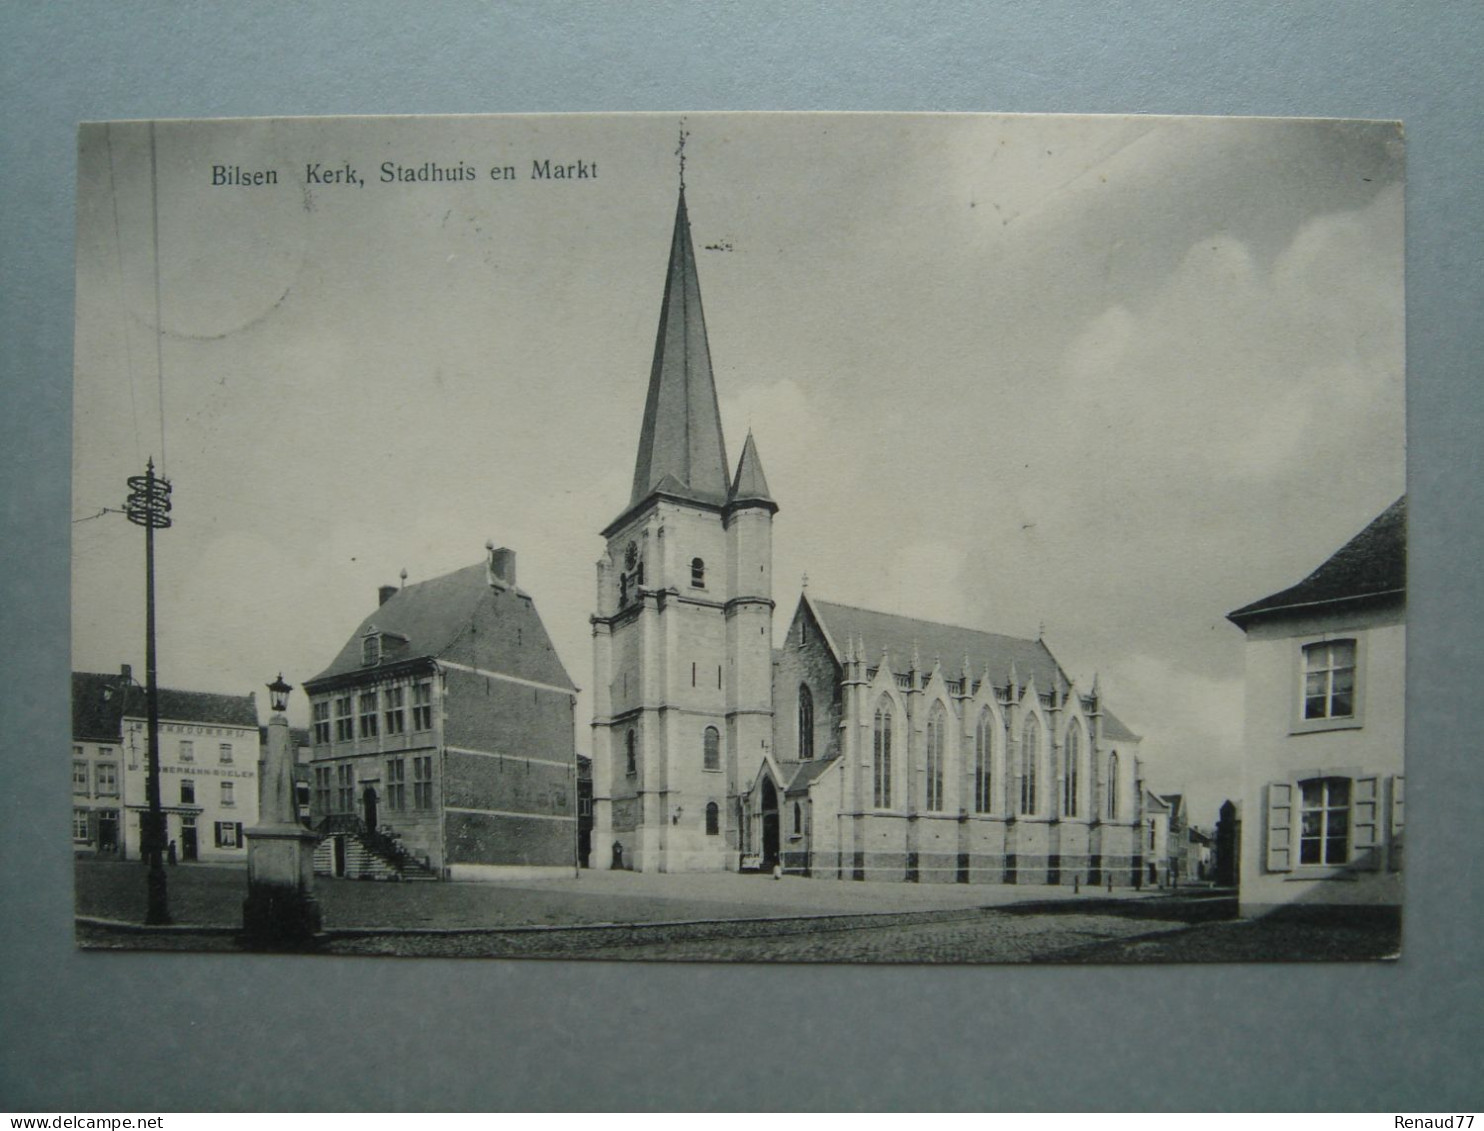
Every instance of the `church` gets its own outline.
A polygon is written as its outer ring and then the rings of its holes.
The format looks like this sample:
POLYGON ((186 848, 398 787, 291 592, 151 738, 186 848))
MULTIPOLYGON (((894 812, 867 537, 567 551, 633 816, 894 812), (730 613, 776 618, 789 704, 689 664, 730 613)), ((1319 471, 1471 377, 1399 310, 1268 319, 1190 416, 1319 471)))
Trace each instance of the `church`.
POLYGON ((1096 680, 1085 689, 1075 685, 1043 642, 831 603, 804 589, 780 648, 773 647, 772 522, 777 510, 751 433, 734 468, 726 455, 683 186, 679 197, 632 487, 627 505, 602 532, 607 548, 597 564, 597 609, 594 615, 593 835, 597 866, 664 872, 756 870, 841 879, 964 883, 1137 884, 1145 871, 1139 740, 1105 705, 1096 680))

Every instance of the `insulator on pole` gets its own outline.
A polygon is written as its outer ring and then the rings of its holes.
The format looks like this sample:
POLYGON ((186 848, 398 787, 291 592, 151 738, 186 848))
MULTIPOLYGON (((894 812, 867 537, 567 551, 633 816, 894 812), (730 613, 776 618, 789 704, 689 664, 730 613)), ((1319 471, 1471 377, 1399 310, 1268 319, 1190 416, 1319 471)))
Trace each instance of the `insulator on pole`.
POLYGON ((130 476, 127 481, 130 491, 125 508, 126 517, 134 524, 155 529, 170 528, 172 521, 169 515, 171 507, 170 495, 172 489, 168 480, 154 475, 152 469, 144 476, 130 476))

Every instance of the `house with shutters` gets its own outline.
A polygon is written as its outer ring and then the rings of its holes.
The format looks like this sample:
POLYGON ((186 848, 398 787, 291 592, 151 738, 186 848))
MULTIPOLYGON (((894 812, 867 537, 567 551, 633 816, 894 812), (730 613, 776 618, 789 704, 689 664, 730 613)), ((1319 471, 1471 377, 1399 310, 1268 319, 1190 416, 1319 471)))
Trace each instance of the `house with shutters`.
POLYGON ((1241 914, 1253 916, 1283 905, 1400 905, 1403 896, 1406 512, 1404 495, 1299 583, 1227 614, 1246 635, 1245 773, 1240 882, 1241 914))
POLYGON ((785 647, 773 650, 772 495, 751 433, 735 466, 726 455, 683 185, 677 206, 631 495, 603 534, 594 616, 593 853, 603 865, 647 871, 781 870, 793 874, 863 880, 1061 884, 1143 881, 1139 738, 1112 716, 1096 685, 1075 687, 1044 643, 827 602, 805 593, 792 617, 785 647))
POLYGON ((572 872, 577 850, 576 688, 563 668, 530 595, 516 585, 516 554, 487 544, 485 561, 423 582, 380 588, 377 607, 365 618, 326 668, 303 685, 310 702, 310 824, 324 836, 316 857, 316 870, 333 875, 385 878, 497 879, 572 872))
MULTIPOLYGON (((255 697, 162 688, 158 689, 160 786, 167 838, 180 862, 246 863, 247 854, 242 831, 258 823, 258 724, 255 697)), ((140 859, 143 817, 148 811, 148 719, 145 693, 126 664, 118 674, 73 672, 73 843, 75 852, 140 859)))

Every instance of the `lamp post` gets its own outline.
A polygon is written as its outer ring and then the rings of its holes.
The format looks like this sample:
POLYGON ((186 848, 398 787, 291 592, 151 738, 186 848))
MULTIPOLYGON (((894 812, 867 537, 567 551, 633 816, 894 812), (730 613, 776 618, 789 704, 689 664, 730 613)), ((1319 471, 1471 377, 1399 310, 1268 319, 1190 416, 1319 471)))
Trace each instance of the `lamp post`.
POLYGON ((266 751, 259 781, 259 824, 244 832, 248 843, 248 894, 243 906, 244 934, 255 949, 301 949, 312 944, 321 927, 321 914, 313 892, 313 852, 319 838, 299 822, 293 769, 295 763, 287 719, 285 713, 291 688, 280 674, 268 687, 273 714, 268 722, 266 751))
POLYGON ((148 808, 142 823, 141 848, 148 860, 146 923, 154 926, 170 923, 166 874, 162 862, 167 838, 160 794, 159 720, 156 643, 154 568, 154 530, 170 528, 170 481, 155 475, 151 457, 145 476, 131 476, 127 481, 130 491, 124 511, 129 521, 144 528, 146 553, 146 689, 148 740, 146 793, 148 808))

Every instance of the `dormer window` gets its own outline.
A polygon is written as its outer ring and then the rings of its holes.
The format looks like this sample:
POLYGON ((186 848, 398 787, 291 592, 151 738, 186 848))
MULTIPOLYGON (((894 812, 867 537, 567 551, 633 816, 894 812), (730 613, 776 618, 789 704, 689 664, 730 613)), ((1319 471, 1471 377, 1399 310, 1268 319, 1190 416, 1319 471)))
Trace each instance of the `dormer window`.
POLYGON ((381 640, 378 634, 371 632, 362 638, 361 661, 361 666, 373 666, 379 664, 381 657, 381 640))
POLYGON ((705 564, 702 558, 697 557, 692 559, 690 568, 691 570, 691 587, 705 589, 705 564))

